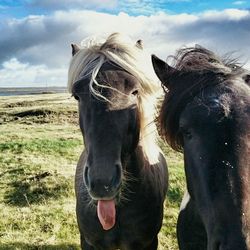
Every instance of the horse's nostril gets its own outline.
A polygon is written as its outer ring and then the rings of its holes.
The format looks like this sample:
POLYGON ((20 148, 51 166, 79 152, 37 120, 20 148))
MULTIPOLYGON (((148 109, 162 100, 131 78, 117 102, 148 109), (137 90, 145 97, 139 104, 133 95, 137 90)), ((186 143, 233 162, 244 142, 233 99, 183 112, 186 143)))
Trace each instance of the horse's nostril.
POLYGON ((89 188, 90 187, 89 176, 89 167, 87 166, 85 166, 84 173, 84 177, 85 185, 89 188))

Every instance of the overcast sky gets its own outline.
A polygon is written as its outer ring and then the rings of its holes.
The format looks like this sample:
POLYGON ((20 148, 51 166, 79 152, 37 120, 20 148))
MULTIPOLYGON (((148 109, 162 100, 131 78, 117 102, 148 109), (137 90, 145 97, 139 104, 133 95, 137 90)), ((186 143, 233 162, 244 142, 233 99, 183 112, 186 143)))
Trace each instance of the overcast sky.
POLYGON ((208 1, 196 0, 162 0, 158 1, 150 0, 128 0, 124 1, 112 0, 19 0, 0 1, 0 87, 49 86, 66 86, 67 78, 67 69, 71 55, 70 42, 79 43, 84 38, 98 34, 108 35, 112 32, 120 32, 130 35, 135 41, 141 38, 144 42, 144 47, 149 53, 154 53, 163 59, 175 53, 175 50, 183 46, 191 46, 195 44, 199 44, 221 55, 232 51, 236 57, 240 57, 242 63, 246 63, 246 67, 250 69, 250 1, 212 0, 208 1))

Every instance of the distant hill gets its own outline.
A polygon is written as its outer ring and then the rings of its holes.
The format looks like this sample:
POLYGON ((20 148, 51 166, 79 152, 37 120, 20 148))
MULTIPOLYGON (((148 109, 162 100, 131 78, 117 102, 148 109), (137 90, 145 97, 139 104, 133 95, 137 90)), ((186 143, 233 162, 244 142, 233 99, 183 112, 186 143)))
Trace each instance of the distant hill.
POLYGON ((23 95, 41 94, 59 93, 63 93, 67 92, 67 88, 65 87, 28 87, 26 88, 0 88, 0 96, 6 96, 23 95))

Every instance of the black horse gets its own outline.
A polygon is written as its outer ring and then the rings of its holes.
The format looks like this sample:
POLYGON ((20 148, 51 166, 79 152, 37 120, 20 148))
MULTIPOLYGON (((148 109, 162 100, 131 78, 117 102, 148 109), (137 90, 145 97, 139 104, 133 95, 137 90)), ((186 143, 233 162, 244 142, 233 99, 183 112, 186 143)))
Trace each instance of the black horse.
POLYGON ((159 117, 160 132, 174 150, 183 150, 187 187, 188 192, 184 196, 178 220, 177 233, 180 250, 243 250, 250 249, 250 133, 250 77, 249 73, 232 60, 228 61, 221 59, 209 50, 198 46, 179 50, 174 58, 175 65, 171 66, 152 55, 152 59, 155 71, 164 86, 166 93, 159 117))
POLYGON ((161 86, 151 81, 144 67, 144 59, 140 41, 133 45, 116 33, 109 36, 104 43, 91 40, 80 49, 77 45, 72 45, 73 55, 69 70, 69 87, 73 95, 79 102, 80 127, 84 138, 85 149, 81 156, 77 166, 75 184, 77 203, 76 212, 81 238, 81 247, 85 250, 99 249, 104 250, 118 249, 135 250, 156 250, 158 243, 158 233, 162 225, 163 213, 163 207, 167 186, 167 168, 165 160, 156 143, 156 130, 153 122, 154 116, 154 101, 156 101, 156 90, 161 86))

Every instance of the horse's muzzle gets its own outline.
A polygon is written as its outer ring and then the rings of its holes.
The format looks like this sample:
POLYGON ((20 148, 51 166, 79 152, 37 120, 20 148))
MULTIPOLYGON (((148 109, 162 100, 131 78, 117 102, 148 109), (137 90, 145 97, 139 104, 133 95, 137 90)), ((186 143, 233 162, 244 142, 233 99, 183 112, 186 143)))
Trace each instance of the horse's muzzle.
POLYGON ((92 166, 91 167, 86 165, 84 171, 84 181, 90 195, 92 199, 97 200, 109 200, 115 198, 120 190, 122 177, 122 168, 121 164, 115 164, 113 168, 107 170, 107 169, 95 166, 96 167, 92 166))

